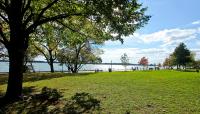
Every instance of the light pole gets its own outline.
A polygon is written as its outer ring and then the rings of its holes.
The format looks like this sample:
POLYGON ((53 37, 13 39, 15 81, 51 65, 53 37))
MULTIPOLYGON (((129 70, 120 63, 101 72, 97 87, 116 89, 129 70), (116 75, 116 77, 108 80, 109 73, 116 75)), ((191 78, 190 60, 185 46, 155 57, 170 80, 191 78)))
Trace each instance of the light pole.
POLYGON ((112 69, 112 59, 111 61, 111 71, 112 69))

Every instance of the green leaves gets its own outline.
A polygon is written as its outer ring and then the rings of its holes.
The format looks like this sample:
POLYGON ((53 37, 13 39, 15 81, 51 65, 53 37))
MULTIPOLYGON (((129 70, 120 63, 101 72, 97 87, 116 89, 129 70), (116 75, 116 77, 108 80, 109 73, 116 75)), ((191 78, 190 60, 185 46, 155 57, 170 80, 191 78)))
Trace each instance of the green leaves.
POLYGON ((129 58, 125 52, 121 57, 120 59, 124 67, 125 66, 126 67, 129 63, 129 58))
POLYGON ((189 51, 184 43, 180 43, 178 47, 176 47, 175 51, 174 49, 173 55, 175 58, 175 63, 178 65, 186 65, 186 63, 191 62, 191 52, 189 51))
POLYGON ((55 1, 47 0, 40 1, 36 0, 38 1, 32 1, 32 5, 36 19, 35 22, 39 19, 44 19, 50 17, 54 17, 62 14, 66 16, 55 19, 51 19, 48 21, 57 21, 57 19, 63 19, 58 21, 62 21, 65 25, 65 26, 73 32, 82 32, 86 35, 90 35, 94 38, 94 32, 93 28, 96 28, 97 33, 101 34, 103 36, 109 36, 110 39, 117 40, 121 40, 122 42, 121 36, 126 36, 133 33, 134 32, 148 22, 150 16, 145 15, 145 12, 147 8, 142 8, 142 5, 140 4, 135 0, 81 0, 83 1, 77 0, 53 0, 55 1), (91 26, 87 26, 87 31, 89 27, 91 31, 92 32, 81 30, 83 31, 79 31, 80 27, 86 23, 91 26), (112 34, 117 34, 117 36, 112 36, 112 34))

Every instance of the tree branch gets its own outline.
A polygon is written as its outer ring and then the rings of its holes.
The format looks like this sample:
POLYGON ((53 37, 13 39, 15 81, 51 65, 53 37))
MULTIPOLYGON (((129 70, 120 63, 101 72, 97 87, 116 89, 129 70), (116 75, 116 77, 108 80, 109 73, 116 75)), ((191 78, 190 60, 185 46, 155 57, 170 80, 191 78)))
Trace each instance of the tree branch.
POLYGON ((88 38, 92 38, 92 37, 83 33, 81 33, 81 32, 70 27, 69 27, 62 22, 58 20, 55 21, 58 22, 58 23, 72 31, 84 36, 88 38))
POLYGON ((0 17, 7 23, 9 23, 9 20, 0 13, 0 17))
POLYGON ((56 50, 53 58, 53 61, 56 60, 57 52, 56 54, 56 50))
POLYGON ((57 40, 57 44, 52 48, 52 50, 56 49, 59 44, 61 41, 60 39, 58 42, 57 40))
POLYGON ((37 27, 38 26, 48 22, 55 21, 59 19, 68 18, 66 17, 75 16, 87 16, 81 13, 75 13, 73 14, 62 14, 51 17, 49 17, 39 20, 35 21, 33 24, 28 27, 26 32, 30 33, 29 34, 33 32, 37 27))
POLYGON ((26 19, 23 24, 25 26, 29 23, 34 15, 31 10, 31 13, 26 19))
POLYGON ((0 9, 1 9, 5 11, 6 10, 5 3, 1 0, 0 3, 0 9))
POLYGON ((31 0, 28 0, 27 5, 26 2, 25 4, 26 0, 24 0, 24 4, 22 12, 23 14, 30 8, 31 0))
POLYGON ((82 67, 83 66, 81 62, 77 67, 77 68, 79 71, 81 67, 82 69, 82 67))
POLYGON ((1 24, 0 25, 0 36, 4 39, 0 41, 7 47, 8 43, 8 41, 6 37, 3 32, 1 24))
POLYGON ((41 45, 47 50, 49 50, 47 46, 43 44, 39 44, 41 45))
POLYGON ((41 17, 42 17, 46 10, 53 6, 55 3, 59 1, 60 0, 54 0, 54 1, 50 3, 45 7, 44 7, 40 13, 39 14, 36 20, 37 21, 38 19, 39 21, 41 17))
POLYGON ((42 51, 44 50, 42 50, 37 46, 34 44, 33 44, 36 49, 42 54, 43 54, 49 64, 49 59, 47 55, 42 51))
POLYGON ((0 42, 5 45, 5 42, 1 39, 0 38, 0 42))

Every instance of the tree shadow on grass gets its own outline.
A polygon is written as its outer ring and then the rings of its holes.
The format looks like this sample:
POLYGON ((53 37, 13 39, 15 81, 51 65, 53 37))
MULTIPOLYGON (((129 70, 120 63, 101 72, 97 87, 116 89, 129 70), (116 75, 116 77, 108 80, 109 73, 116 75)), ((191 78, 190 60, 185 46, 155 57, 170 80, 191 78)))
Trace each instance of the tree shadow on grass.
MULTIPOLYGON (((23 81, 26 82, 32 82, 37 81, 50 79, 63 77, 68 76, 86 76, 91 74, 95 74, 93 73, 78 73, 74 74, 70 73, 26 73, 25 72, 23 81)), ((0 74, 0 85, 7 84, 8 76, 8 74, 0 74)))
POLYGON ((24 89, 25 91, 24 95, 26 96, 23 100, 5 105, 0 108, 0 114, 8 114, 12 113, 19 114, 25 113, 30 114, 76 114, 91 113, 95 113, 100 112, 100 101, 94 98, 88 93, 77 93, 69 99, 64 99, 61 92, 55 89, 53 89, 45 87, 42 90, 39 94, 32 94, 33 91, 35 91, 35 87, 32 87, 24 89))
MULTIPOLYGON (((28 87, 23 87, 22 94, 25 99, 26 97, 31 95, 31 94, 36 92, 35 86, 32 86, 28 87)), ((1 90, 0 93, 0 107, 6 106, 6 105, 10 103, 10 101, 8 101, 5 99, 4 98, 4 94, 1 90)), ((1 114, 1 113, 0 112, 0 114, 1 114)))
POLYGON ((70 76, 86 76, 91 74, 95 74, 93 73, 75 73, 77 74, 69 73, 28 73, 24 75, 24 80, 22 81, 27 82, 32 82, 36 81, 45 80, 56 78, 58 78, 70 76))

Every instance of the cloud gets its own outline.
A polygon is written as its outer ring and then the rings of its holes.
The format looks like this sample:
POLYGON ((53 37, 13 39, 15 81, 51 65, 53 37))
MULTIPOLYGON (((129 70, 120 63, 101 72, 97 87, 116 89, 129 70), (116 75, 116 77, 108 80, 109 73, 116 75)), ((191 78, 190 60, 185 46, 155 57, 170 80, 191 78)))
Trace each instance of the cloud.
POLYGON ((196 53, 200 53, 200 49, 191 49, 191 51, 196 53))
POLYGON ((142 49, 138 52, 136 53, 139 54, 158 54, 159 52, 159 54, 163 53, 167 53, 168 51, 165 49, 151 48, 149 49, 142 49))
POLYGON ((129 62, 132 63, 137 64, 139 60, 140 59, 145 56, 145 57, 149 58, 149 63, 153 63, 151 64, 158 63, 162 63, 167 56, 170 55, 167 53, 169 53, 167 49, 161 49, 151 48, 147 49, 133 48, 111 48, 109 49, 105 48, 101 48, 104 50, 104 54, 102 55, 101 56, 102 59, 104 63, 109 63, 112 59, 112 62, 118 63, 122 62, 120 60, 121 55, 125 53, 127 54, 129 58, 129 62))
POLYGON ((105 44, 105 46, 112 47, 118 46, 118 47, 122 46, 125 47, 142 46, 152 45, 152 43, 156 43, 157 47, 165 47, 172 46, 172 47, 176 46, 181 42, 185 42, 190 41, 196 39, 197 39, 200 34, 200 26, 199 28, 181 29, 182 28, 166 29, 162 30, 148 34, 145 34, 135 33, 127 37, 124 37, 124 42, 123 46, 119 41, 107 41, 105 44))
POLYGON ((139 40, 140 34, 138 33, 134 33, 134 34, 124 37, 123 36, 124 41, 123 45, 120 41, 112 41, 110 40, 105 42, 105 46, 110 46, 108 47, 117 46, 132 46, 133 44, 142 43, 144 42, 140 39, 139 40))
POLYGON ((139 49, 137 48, 112 48, 106 49, 108 48, 102 48, 102 49, 104 52, 103 56, 102 54, 101 57, 103 60, 103 62, 110 62, 112 60, 114 62, 120 62, 120 58, 122 54, 126 53, 130 58, 134 57, 136 53, 139 49))
POLYGON ((118 46, 119 48, 120 46, 127 47, 131 47, 136 46, 134 47, 140 46, 138 47, 143 46, 152 45, 152 43, 156 43, 157 47, 161 47, 165 48, 170 46, 171 47, 177 46, 180 42, 185 42, 190 41, 197 38, 200 34, 200 27, 198 28, 192 28, 184 29, 178 28, 170 29, 166 29, 155 32, 149 34, 145 34, 135 33, 127 37, 124 37, 124 42, 123 46, 119 41, 107 41, 105 44, 105 46, 112 47, 118 46))
POLYGON ((200 20, 198 20, 191 23, 194 25, 199 25, 200 24, 200 20))
POLYGON ((188 40, 196 39, 197 37, 200 33, 200 28, 196 28, 186 29, 174 28, 176 29, 167 29, 156 32, 149 34, 141 34, 136 37, 141 40, 145 43, 149 44, 155 42, 160 42, 161 47, 171 46, 172 45, 176 45, 180 43, 181 42, 190 41, 188 40))
MULTIPOLYGON (((151 64, 157 63, 162 63, 166 57, 168 57, 170 53, 172 53, 174 50, 178 45, 178 44, 182 42, 186 44, 190 50, 196 53, 196 59, 200 58, 200 49, 197 48, 200 46, 200 38, 199 40, 200 34, 200 27, 195 27, 191 28, 177 28, 165 29, 154 32, 147 34, 138 33, 134 33, 131 35, 123 38, 124 42, 123 46, 119 41, 107 41, 103 47, 101 48, 105 51, 103 55, 101 55, 103 62, 109 62, 111 61, 119 63, 120 61, 121 63, 120 58, 123 53, 127 53, 128 57, 129 56, 131 64, 132 63, 138 63, 138 61, 141 57, 145 56, 145 57, 149 58, 149 63, 153 63, 151 64)), ((198 21, 192 22, 192 24, 200 24, 200 20, 198 21)))

